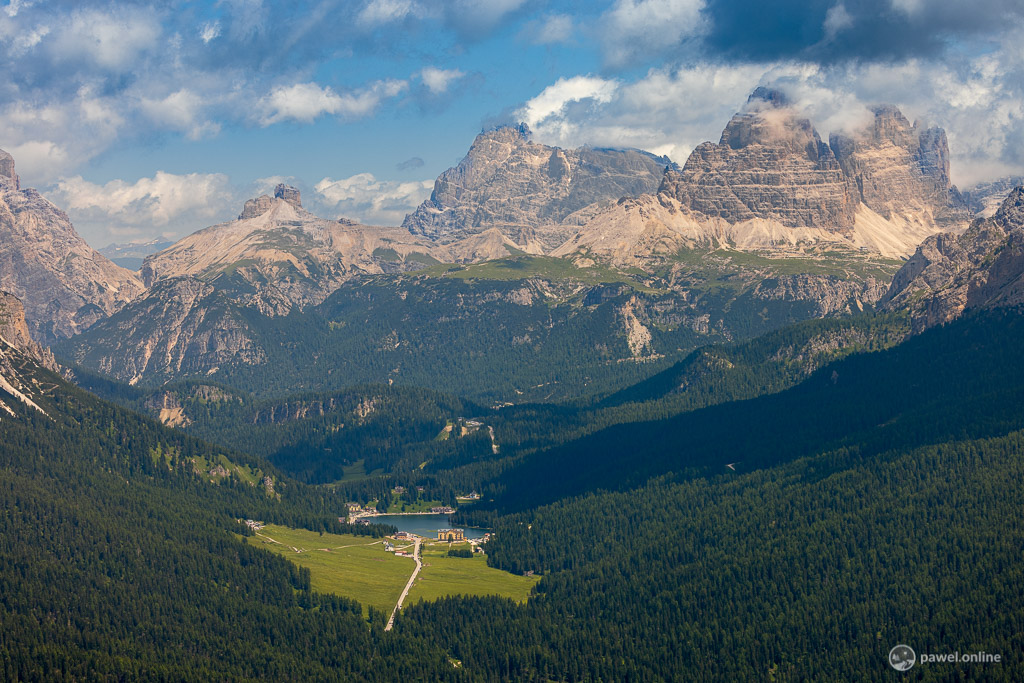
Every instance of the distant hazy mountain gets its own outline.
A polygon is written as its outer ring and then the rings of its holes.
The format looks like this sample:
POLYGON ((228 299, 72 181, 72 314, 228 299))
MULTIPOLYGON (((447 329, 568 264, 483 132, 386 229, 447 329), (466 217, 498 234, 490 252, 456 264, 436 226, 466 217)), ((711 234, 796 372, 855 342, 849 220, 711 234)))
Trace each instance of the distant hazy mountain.
POLYGON ((34 339, 47 343, 73 335, 114 311, 142 292, 142 284, 134 274, 114 264, 93 249, 78 235, 66 214, 44 198, 35 189, 21 189, 11 156, 0 149, 0 288, 17 296, 24 304, 28 327, 34 339))
POLYGON ((534 253, 550 250, 565 240, 573 230, 601 208, 624 196, 631 196, 655 191, 670 160, 637 150, 595 149, 587 147, 566 150, 532 142, 528 128, 523 124, 516 127, 502 127, 479 134, 461 163, 438 176, 430 198, 405 219, 403 226, 413 233, 442 242, 448 242, 495 228, 522 249, 534 253))
POLYGON ((171 246, 174 243, 159 237, 146 242, 112 243, 97 251, 107 257, 117 265, 133 271, 138 271, 141 267, 145 257, 171 246))

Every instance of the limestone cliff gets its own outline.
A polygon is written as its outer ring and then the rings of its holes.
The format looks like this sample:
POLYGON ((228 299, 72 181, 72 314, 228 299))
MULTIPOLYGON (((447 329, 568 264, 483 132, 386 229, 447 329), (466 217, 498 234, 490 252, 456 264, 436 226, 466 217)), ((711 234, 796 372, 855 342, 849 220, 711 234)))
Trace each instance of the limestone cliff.
POLYGON ((859 201, 884 218, 891 219, 895 216, 927 212, 937 225, 955 224, 969 219, 967 206, 950 182, 949 155, 945 132, 940 128, 923 129, 917 124, 911 125, 899 110, 891 105, 873 107, 874 119, 868 127, 851 135, 833 134, 830 138, 830 145, 845 173, 856 185, 859 201))
POLYGON ((810 121, 795 114, 782 94, 759 87, 750 97, 745 110, 735 115, 725 128, 718 144, 706 142, 695 149, 680 172, 667 171, 658 192, 678 200, 681 205, 697 213, 735 223, 757 218, 774 220, 787 227, 812 227, 850 235, 854 224, 856 205, 852 185, 829 146, 822 141, 810 121))
POLYGON ((953 320, 970 309, 1024 305, 1024 187, 1018 187, 1011 192, 993 217, 976 219, 967 231, 960 235, 940 234, 927 239, 896 275, 881 305, 888 310, 910 310, 915 331, 953 320))
POLYGON ((0 340, 9 347, 23 353, 46 368, 57 372, 58 367, 53 355, 48 348, 44 347, 32 338, 25 317, 25 311, 22 302, 15 296, 7 292, 0 291, 0 340))
POLYGON ((84 330, 97 320, 109 315, 143 292, 142 284, 131 272, 117 266, 94 250, 78 235, 66 214, 32 189, 21 189, 10 155, 0 152, 0 288, 18 297, 24 305, 28 328, 33 338, 47 344, 84 330))
POLYGON ((254 338, 250 325, 230 295, 189 275, 161 281, 152 287, 146 297, 134 302, 110 318, 101 321, 67 345, 64 350, 77 363, 134 384, 145 376, 161 381, 190 374, 206 374, 227 363, 250 365, 265 362, 266 354, 254 338))
POLYGON ((450 242, 494 228, 525 252, 540 253, 560 244, 572 231, 600 208, 622 197, 655 191, 670 160, 639 151, 584 148, 565 150, 531 142, 529 130, 521 125, 516 127, 503 127, 479 134, 461 163, 442 174, 436 181, 431 197, 404 220, 403 226, 413 233, 441 242, 450 242))

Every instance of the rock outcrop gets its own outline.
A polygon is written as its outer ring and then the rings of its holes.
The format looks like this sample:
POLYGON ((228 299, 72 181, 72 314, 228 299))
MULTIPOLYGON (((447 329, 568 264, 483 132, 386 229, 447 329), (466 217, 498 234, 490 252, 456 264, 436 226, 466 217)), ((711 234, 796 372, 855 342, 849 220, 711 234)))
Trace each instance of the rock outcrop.
POLYGON ((975 214, 982 217, 991 217, 999 208, 1008 195, 1018 186, 1024 186, 1024 176, 1010 176, 987 182, 979 183, 962 194, 970 210, 975 214))
POLYGON ((950 182, 947 141, 942 129, 911 126, 895 106, 875 107, 872 125, 848 135, 832 135, 831 144, 824 144, 809 120, 798 115, 779 91, 757 88, 743 109, 730 120, 718 143, 704 142, 694 150, 681 171, 667 169, 658 193, 625 199, 594 216, 551 254, 583 261, 608 260, 618 265, 643 268, 658 267, 684 249, 737 249, 775 258, 833 258, 837 252, 856 260, 907 258, 928 235, 965 228, 970 217, 964 201, 950 182))
POLYGON ((1010 193, 993 217, 976 219, 967 231, 960 235, 940 234, 927 239, 896 275, 880 305, 887 310, 909 310, 915 331, 951 321, 970 309, 1024 305, 1024 187, 1018 187, 1010 193))
POLYGON ((58 366, 51 351, 33 339, 26 321, 24 307, 21 301, 15 296, 7 292, 0 291, 0 340, 9 347, 21 352, 32 358, 45 368, 54 371, 58 371, 58 366))
POLYGON ((0 288, 18 297, 24 305, 28 327, 33 338, 46 345, 84 330, 97 320, 110 315, 142 292, 142 283, 129 271, 117 266, 94 250, 78 235, 66 214, 44 198, 35 189, 21 189, 10 154, 0 153, 0 288))
POLYGON ((812 227, 845 234, 852 233, 855 218, 856 200, 851 183, 829 146, 823 142, 809 120, 798 116, 791 110, 784 95, 777 91, 758 88, 750 97, 744 111, 735 115, 725 128, 718 144, 706 142, 695 149, 680 172, 667 171, 658 192, 676 199, 684 207, 706 216, 736 223, 757 218, 774 220, 787 227, 812 227))
POLYGON ((294 306, 303 307, 321 302, 345 280, 357 274, 374 274, 419 268, 438 259, 431 255, 433 247, 427 240, 413 238, 402 228, 372 227, 320 218, 302 208, 299 190, 280 184, 272 197, 265 195, 247 201, 237 220, 213 226, 187 236, 170 247, 146 258, 142 267, 142 275, 147 286, 169 279, 190 276, 217 283, 218 287, 244 291, 246 304, 268 315, 286 315, 294 306))
POLYGON ((620 198, 655 191, 669 159, 639 151, 584 148, 565 150, 531 142, 528 127, 521 125, 516 127, 503 127, 479 134, 463 160, 456 167, 446 170, 436 181, 431 197, 406 218, 402 225, 411 232, 445 244, 494 228, 525 252, 540 253, 560 244, 572 231, 602 207, 620 198))
POLYGON ((157 282, 146 296, 76 337, 66 349, 75 362, 133 384, 145 377, 160 381, 191 374, 206 374, 227 363, 246 365, 258 364, 266 361, 266 354, 255 340, 249 324, 230 296, 208 283, 186 276, 157 282))
POLYGON ((923 129, 917 124, 911 125, 899 110, 891 105, 873 107, 874 120, 870 126, 851 135, 833 134, 830 138, 830 145, 847 176, 855 183, 859 201, 886 219, 924 211, 929 212, 937 225, 947 225, 969 220, 968 207, 950 181, 948 145, 945 132, 940 128, 923 129))

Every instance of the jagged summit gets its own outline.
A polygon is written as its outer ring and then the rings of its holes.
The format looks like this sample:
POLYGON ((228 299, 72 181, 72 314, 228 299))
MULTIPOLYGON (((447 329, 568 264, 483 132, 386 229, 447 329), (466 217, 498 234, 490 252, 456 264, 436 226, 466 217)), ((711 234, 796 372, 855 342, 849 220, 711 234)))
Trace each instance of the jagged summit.
POLYGON ((6 151, 0 149, 0 182, 7 181, 13 183, 13 190, 20 190, 20 184, 18 176, 15 171, 15 163, 13 157, 6 151))
POLYGON ((783 91, 765 86, 759 86, 748 96, 747 103, 747 108, 756 107, 762 108, 766 105, 776 108, 787 108, 791 106, 791 101, 783 91))
POLYGON ((15 295, 24 306, 28 327, 34 339, 48 344, 83 330, 97 320, 111 314, 143 291, 142 284, 131 272, 116 265, 90 247, 76 232, 67 215, 33 189, 20 187, 13 158, 7 152, 0 152, 0 288, 15 295))
POLYGON ((281 183, 276 186, 273 197, 262 195, 256 198, 247 200, 238 219, 243 220, 262 216, 272 209, 279 202, 284 202, 298 209, 302 209, 300 192, 297 188, 281 183))
POLYGON ((463 160, 437 177, 431 197, 405 218, 402 226, 413 233, 445 244, 495 229, 524 251, 539 253, 561 244, 571 232, 599 210, 622 197, 651 192, 656 189, 668 160, 642 151, 582 148, 567 150, 531 142, 529 128, 524 124, 496 128, 478 135, 463 160))
POLYGON ((765 103, 769 106, 749 106, 732 117, 724 129, 719 143, 704 142, 693 151, 681 171, 667 171, 659 191, 695 212, 734 223, 759 218, 775 220, 787 227, 813 227, 848 234, 854 225, 856 203, 852 187, 829 146, 823 142, 811 122, 788 106, 786 97, 779 91, 759 87, 750 97, 748 103, 765 103))
POLYGON ((930 212, 932 221, 947 225, 968 220, 967 206, 950 181, 948 142, 944 130, 936 127, 925 128, 915 122, 913 126, 896 106, 879 104, 871 109, 874 116, 872 122, 862 129, 851 133, 835 133, 830 136, 830 145, 845 173, 856 185, 859 202, 886 219, 909 212, 930 212))

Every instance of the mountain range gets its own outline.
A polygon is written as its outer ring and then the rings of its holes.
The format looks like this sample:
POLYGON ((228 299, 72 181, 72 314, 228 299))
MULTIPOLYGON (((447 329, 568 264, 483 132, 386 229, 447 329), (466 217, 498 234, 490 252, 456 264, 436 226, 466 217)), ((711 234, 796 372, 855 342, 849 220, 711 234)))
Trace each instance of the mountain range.
POLYGON ((824 140, 779 91, 758 88, 715 141, 698 146, 683 166, 637 150, 559 149, 532 142, 524 125, 485 131, 401 227, 369 226, 307 212, 298 189, 284 184, 241 205, 238 217, 165 245, 119 245, 110 252, 143 259, 135 274, 86 246, 59 208, 21 185, 9 154, 0 158, 0 438, 0 680, 448 680, 453 681, 880 680, 891 674, 889 650, 899 642, 927 651, 999 652, 998 663, 921 662, 919 680, 1019 680, 1024 667, 1020 492, 1024 484, 1024 306, 1024 188, 997 182, 962 192, 951 185, 946 134, 908 121, 894 106, 876 106, 866 127, 824 140), (348 523, 350 510, 416 510, 455 509, 447 524, 490 530, 480 549, 400 538, 392 525, 348 523), (514 578, 530 591, 512 597, 503 586, 514 578))
MULTIPOLYGON (((999 183, 962 194, 951 183, 945 132, 910 123, 895 106, 876 106, 868 126, 824 140, 779 91, 759 87, 724 128, 720 141, 700 144, 682 166, 640 151, 585 148, 566 150, 535 143, 524 125, 481 132, 462 161, 437 179, 432 195, 398 227, 365 226, 345 219, 324 219, 304 210, 299 190, 285 185, 245 203, 236 220, 208 227, 144 257, 139 275, 119 268, 85 245, 61 211, 32 190, 21 190, 9 154, 1 162, 7 258, 0 263, 0 285, 23 300, 33 338, 56 346, 68 360, 131 382, 161 382, 192 376, 224 376, 280 362, 272 319, 286 316, 292 329, 307 330, 288 343, 289 355, 315 359, 336 324, 339 307, 359 314, 353 303, 368 284, 402 307, 409 294, 438 308, 434 324, 472 312, 466 301, 505 300, 523 306, 535 330, 551 311, 560 311, 550 323, 568 339, 574 326, 611 321, 592 343, 605 350, 596 354, 572 347, 590 373, 607 375, 593 390, 614 389, 618 380, 598 367, 610 361, 664 367, 702 343, 746 338, 783 324, 883 305, 891 309, 903 299, 889 286, 898 269, 903 279, 929 244, 949 244, 969 225, 973 210, 1005 192, 999 183)), ((400 353, 390 367, 336 378, 335 382, 402 380, 400 353)), ((367 340, 350 360, 363 369, 373 364, 360 355, 388 342, 367 340)), ((472 353, 472 333, 456 337, 453 353, 472 353)), ((494 349, 537 334, 510 334, 493 339, 494 349)), ((406 337, 401 319, 379 334, 406 337)))

